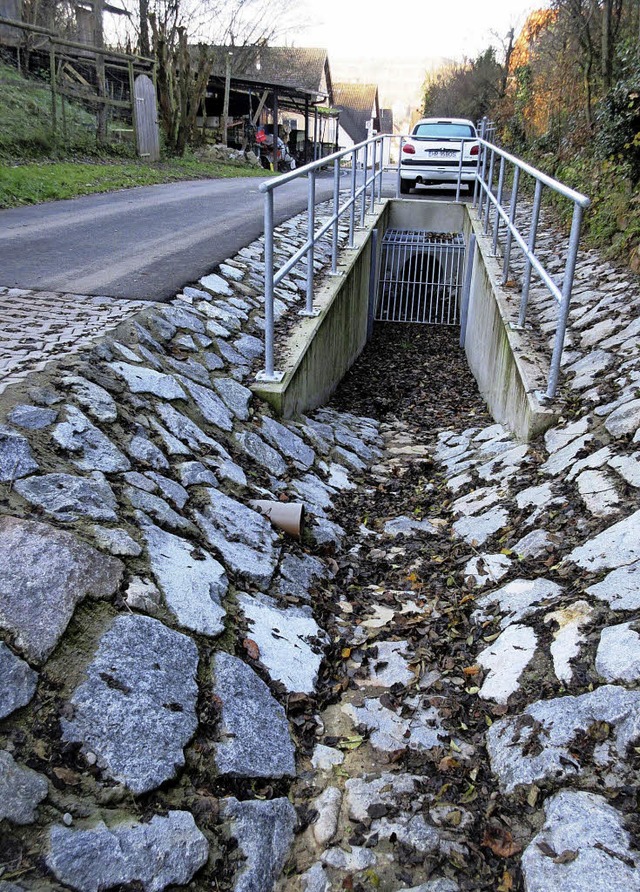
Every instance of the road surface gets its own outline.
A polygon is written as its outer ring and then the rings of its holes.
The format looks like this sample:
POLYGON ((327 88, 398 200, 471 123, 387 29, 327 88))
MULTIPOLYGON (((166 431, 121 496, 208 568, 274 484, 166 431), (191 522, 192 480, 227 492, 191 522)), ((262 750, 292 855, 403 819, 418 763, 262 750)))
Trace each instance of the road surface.
MULTIPOLYGON (((138 188, 21 208, 0 211, 0 286, 63 293, 97 295, 136 300, 168 300, 187 284, 195 281, 263 233, 263 196, 259 191, 260 178, 243 178, 192 181, 138 188)), ((275 201, 276 224, 305 209, 307 198, 307 179, 303 178, 278 189, 275 201)), ((332 193, 331 179, 323 175, 317 179, 317 200, 327 199, 332 193)))

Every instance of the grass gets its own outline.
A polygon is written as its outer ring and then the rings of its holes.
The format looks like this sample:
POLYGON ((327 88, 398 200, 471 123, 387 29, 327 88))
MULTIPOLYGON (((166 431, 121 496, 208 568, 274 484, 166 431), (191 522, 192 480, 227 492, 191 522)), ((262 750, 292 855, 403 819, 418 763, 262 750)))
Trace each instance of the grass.
POLYGON ((19 164, 14 166, 0 164, 0 208, 6 208, 140 186, 194 179, 254 176, 264 179, 269 175, 267 171, 243 165, 217 162, 201 162, 191 158, 165 160, 154 164, 131 161, 67 161, 19 164))
MULTIPOLYGON (((66 140, 55 139, 51 126, 51 92, 46 80, 26 79, 10 65, 0 62, 0 209, 140 186, 194 179, 252 176, 264 178, 270 174, 263 169, 241 164, 198 159, 192 155, 181 158, 166 158, 154 164, 136 160, 132 143, 114 144, 107 149, 97 148, 95 136, 95 115, 76 103, 65 102, 66 140)), ((58 106, 58 123, 60 132, 61 112, 58 106)))

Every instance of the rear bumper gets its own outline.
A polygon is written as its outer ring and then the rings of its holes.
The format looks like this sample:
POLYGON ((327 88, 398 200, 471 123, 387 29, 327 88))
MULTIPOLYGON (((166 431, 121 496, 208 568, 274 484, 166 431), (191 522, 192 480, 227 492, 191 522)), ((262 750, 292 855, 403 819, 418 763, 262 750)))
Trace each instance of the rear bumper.
MULTIPOLYGON (((402 160, 400 174, 402 180, 425 184, 434 183, 454 183, 458 182, 459 169, 458 162, 443 165, 439 164, 426 164, 422 161, 418 162, 406 161, 402 160)), ((462 182, 471 182, 475 179, 478 167, 476 163, 470 165, 465 163, 462 167, 461 176, 462 182)))

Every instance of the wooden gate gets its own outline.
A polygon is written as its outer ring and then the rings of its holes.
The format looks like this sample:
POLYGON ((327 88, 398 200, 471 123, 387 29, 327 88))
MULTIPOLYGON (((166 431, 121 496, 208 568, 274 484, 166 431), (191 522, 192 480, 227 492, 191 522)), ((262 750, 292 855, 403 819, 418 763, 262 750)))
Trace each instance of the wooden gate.
POLYGON ((136 139, 138 155, 150 161, 158 161, 160 154, 155 87, 151 79, 145 75, 138 75, 135 80, 135 103, 134 114, 136 133, 136 139))

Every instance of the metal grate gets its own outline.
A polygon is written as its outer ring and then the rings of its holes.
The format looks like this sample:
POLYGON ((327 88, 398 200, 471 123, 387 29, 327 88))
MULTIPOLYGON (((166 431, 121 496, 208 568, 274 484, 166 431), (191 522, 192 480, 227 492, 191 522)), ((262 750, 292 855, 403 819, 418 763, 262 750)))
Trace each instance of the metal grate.
POLYGON ((385 233, 382 244, 378 298, 375 319, 379 321, 451 325, 459 324, 459 298, 462 285, 465 245, 462 233, 435 233, 430 231, 390 229, 385 233))

